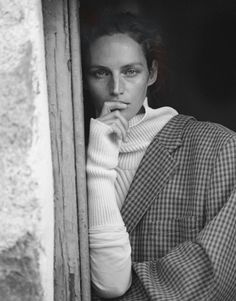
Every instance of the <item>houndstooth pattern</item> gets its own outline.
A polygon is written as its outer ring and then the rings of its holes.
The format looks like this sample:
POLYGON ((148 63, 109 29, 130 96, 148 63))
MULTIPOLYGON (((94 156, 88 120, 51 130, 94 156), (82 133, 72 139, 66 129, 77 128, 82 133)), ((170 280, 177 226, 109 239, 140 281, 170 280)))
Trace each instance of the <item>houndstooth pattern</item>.
MULTIPOLYGON (((236 137, 235 133, 219 125, 206 122, 198 122, 194 118, 181 115, 176 115, 157 135, 148 148, 136 173, 121 211, 126 226, 129 233, 132 250, 133 280, 131 287, 125 295, 115 300, 140 301, 147 300, 166 301, 236 301, 236 137)), ((93 300, 100 299, 93 294, 93 300)))

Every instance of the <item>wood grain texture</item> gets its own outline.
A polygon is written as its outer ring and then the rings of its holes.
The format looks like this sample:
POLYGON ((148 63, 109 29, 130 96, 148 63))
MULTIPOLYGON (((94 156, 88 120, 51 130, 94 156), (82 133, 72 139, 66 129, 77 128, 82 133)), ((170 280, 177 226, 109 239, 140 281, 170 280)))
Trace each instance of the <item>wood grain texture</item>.
POLYGON ((69 17, 70 37, 72 69, 71 68, 72 76, 72 94, 74 118, 74 133, 76 156, 75 155, 76 165, 77 193, 78 199, 79 234, 80 252, 81 292, 82 300, 87 301, 91 299, 90 292, 90 279, 88 238, 88 220, 86 179, 85 164, 85 148, 84 125, 84 116, 82 80, 82 73, 81 58, 80 43, 79 20, 79 4, 77 0, 69 0, 69 17))
MULTIPOLYGON (((82 90, 75 91, 74 86, 72 83, 75 79, 80 83, 81 77, 77 75, 79 70, 75 71, 80 68, 79 58, 73 58, 72 64, 71 49, 70 27, 73 26, 69 11, 68 1, 58 0, 44 0, 43 4, 46 58, 47 77, 48 85, 49 107, 51 134, 54 177, 55 203, 55 252, 54 275, 55 282, 54 293, 54 301, 85 301, 90 300, 90 285, 89 276, 88 259, 87 226, 86 190, 85 181, 84 162, 83 121, 81 118, 83 109, 79 104, 82 100, 82 90), (81 287, 86 288, 86 293, 82 292, 81 287), (79 201, 80 204, 78 208, 78 199, 84 201, 79 201), (78 225, 78 215, 80 222, 78 225)), ((81 54, 78 52, 77 57, 81 54)))

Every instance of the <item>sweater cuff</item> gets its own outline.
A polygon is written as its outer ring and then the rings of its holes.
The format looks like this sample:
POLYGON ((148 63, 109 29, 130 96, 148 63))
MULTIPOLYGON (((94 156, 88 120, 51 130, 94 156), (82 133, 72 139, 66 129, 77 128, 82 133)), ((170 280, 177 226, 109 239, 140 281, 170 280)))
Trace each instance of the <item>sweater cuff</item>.
POLYGON ((95 165, 101 166, 107 169, 114 169, 118 164, 118 158, 121 141, 113 132, 112 128, 104 123, 103 123, 96 119, 91 119, 90 124, 89 146, 88 147, 88 156, 92 164, 95 165))

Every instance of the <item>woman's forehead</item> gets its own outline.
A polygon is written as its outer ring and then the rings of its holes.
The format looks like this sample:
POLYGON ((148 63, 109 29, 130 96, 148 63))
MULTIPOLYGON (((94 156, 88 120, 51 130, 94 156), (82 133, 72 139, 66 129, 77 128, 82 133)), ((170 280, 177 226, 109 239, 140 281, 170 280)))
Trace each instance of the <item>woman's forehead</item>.
POLYGON ((105 65, 122 64, 127 65, 135 62, 138 63, 146 64, 146 61, 141 45, 134 40, 126 34, 119 33, 111 35, 108 35, 100 37, 93 42, 90 47, 90 65, 105 65))

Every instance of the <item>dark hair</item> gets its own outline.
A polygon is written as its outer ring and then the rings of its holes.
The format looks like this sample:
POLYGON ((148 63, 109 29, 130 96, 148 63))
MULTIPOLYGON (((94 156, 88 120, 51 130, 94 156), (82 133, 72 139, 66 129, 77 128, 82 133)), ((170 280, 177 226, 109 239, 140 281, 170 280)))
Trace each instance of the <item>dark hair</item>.
POLYGON ((148 88, 148 93, 149 105, 156 107, 155 103, 157 100, 158 91, 163 85, 166 79, 167 71, 166 54, 159 29, 156 24, 142 17, 126 12, 127 13, 119 12, 121 13, 109 14, 100 16, 100 18, 93 18, 90 24, 82 25, 82 59, 83 69, 86 70, 86 66, 89 58, 88 55, 88 49, 93 42, 100 37, 106 35, 112 35, 118 33, 122 33, 126 34, 140 44, 143 50, 147 63, 149 71, 154 60, 158 62, 158 77, 156 82, 148 88))

